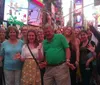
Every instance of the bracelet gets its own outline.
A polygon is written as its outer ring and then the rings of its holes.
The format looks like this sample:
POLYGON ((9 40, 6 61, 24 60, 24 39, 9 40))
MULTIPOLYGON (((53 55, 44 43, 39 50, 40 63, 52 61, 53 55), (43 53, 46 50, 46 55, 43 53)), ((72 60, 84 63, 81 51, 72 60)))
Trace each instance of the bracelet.
POLYGON ((80 62, 76 60, 77 64, 78 63, 80 62))
POLYGON ((70 60, 68 59, 66 59, 66 62, 70 62, 70 60))

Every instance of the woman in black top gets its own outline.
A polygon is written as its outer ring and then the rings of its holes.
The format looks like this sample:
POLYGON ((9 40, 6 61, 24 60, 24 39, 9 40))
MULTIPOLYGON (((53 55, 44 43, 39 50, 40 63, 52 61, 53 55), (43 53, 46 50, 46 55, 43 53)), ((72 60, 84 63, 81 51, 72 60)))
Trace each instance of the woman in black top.
POLYGON ((83 85, 90 85, 90 80, 92 73, 92 62, 94 59, 94 54, 93 56, 94 48, 89 41, 87 33, 84 29, 82 32, 81 30, 81 34, 80 32, 81 36, 81 40, 80 49, 80 64, 79 62, 80 66, 80 69, 82 80, 83 85))
POLYGON ((71 27, 67 27, 64 31, 64 34, 66 38, 69 43, 70 48, 71 52, 71 54, 70 63, 74 65, 75 67, 75 69, 70 69, 71 85, 76 85, 76 71, 79 64, 79 44, 76 37, 75 36, 72 28, 71 27))

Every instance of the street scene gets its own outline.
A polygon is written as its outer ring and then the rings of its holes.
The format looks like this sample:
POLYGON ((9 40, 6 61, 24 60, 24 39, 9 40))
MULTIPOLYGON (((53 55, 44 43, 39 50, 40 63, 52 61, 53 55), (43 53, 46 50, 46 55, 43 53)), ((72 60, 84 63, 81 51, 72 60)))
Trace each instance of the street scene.
POLYGON ((100 30, 100 0, 0 0, 0 85, 100 85, 100 30))

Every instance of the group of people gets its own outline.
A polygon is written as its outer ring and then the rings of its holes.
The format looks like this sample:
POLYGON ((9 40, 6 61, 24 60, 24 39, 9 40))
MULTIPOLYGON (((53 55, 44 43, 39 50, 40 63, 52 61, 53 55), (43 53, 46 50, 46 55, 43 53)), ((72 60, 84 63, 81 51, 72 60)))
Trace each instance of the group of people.
POLYGON ((66 27, 62 29, 54 30, 52 26, 48 24, 47 24, 41 29, 37 30, 28 28, 28 25, 26 25, 21 28, 21 32, 19 36, 19 30, 14 26, 9 26, 6 31, 4 29, 0 29, 0 85, 49 85, 77 85, 76 82, 78 78, 81 80, 81 85, 90 85, 92 77, 93 79, 95 75, 97 85, 100 85, 99 81, 100 79, 99 74, 100 74, 97 70, 99 70, 99 64, 96 65, 96 61, 97 62, 99 63, 100 59, 98 58, 100 57, 99 50, 99 46, 98 48, 100 38, 98 33, 92 25, 89 26, 91 30, 84 30, 74 29, 71 27, 66 27), (93 34, 98 41, 98 46, 96 43, 94 39, 94 42, 92 38, 93 34), (80 75, 80 76, 77 77, 77 70, 80 75))

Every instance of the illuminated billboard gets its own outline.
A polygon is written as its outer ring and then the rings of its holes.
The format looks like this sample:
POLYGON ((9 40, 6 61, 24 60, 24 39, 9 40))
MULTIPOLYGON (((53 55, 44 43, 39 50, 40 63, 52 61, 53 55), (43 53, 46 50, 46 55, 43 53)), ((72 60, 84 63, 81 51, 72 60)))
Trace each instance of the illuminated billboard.
POLYGON ((82 4, 82 0, 75 0, 75 4, 78 5, 82 4))
POLYGON ((4 0, 0 0, 0 20, 3 20, 4 10, 4 0))
POLYGON ((74 9, 74 24, 75 28, 81 28, 82 26, 83 17, 82 16, 83 9, 82 8, 83 4, 83 0, 75 0, 74 9))
POLYGON ((8 19, 12 17, 12 16, 16 18, 16 20, 23 22, 25 24, 27 24, 28 8, 28 0, 5 0, 4 14, 4 20, 8 21, 8 19))
POLYGON ((38 26, 40 25, 42 21, 42 17, 41 10, 40 6, 38 6, 34 3, 30 1, 29 3, 28 16, 28 24, 38 26))
POLYGON ((4 13, 4 20, 6 21, 13 20, 11 21, 15 20, 20 22, 24 22, 22 23, 27 24, 39 26, 41 24, 42 20, 41 15, 42 17, 41 10, 41 6, 43 6, 42 0, 5 0, 4 13))

